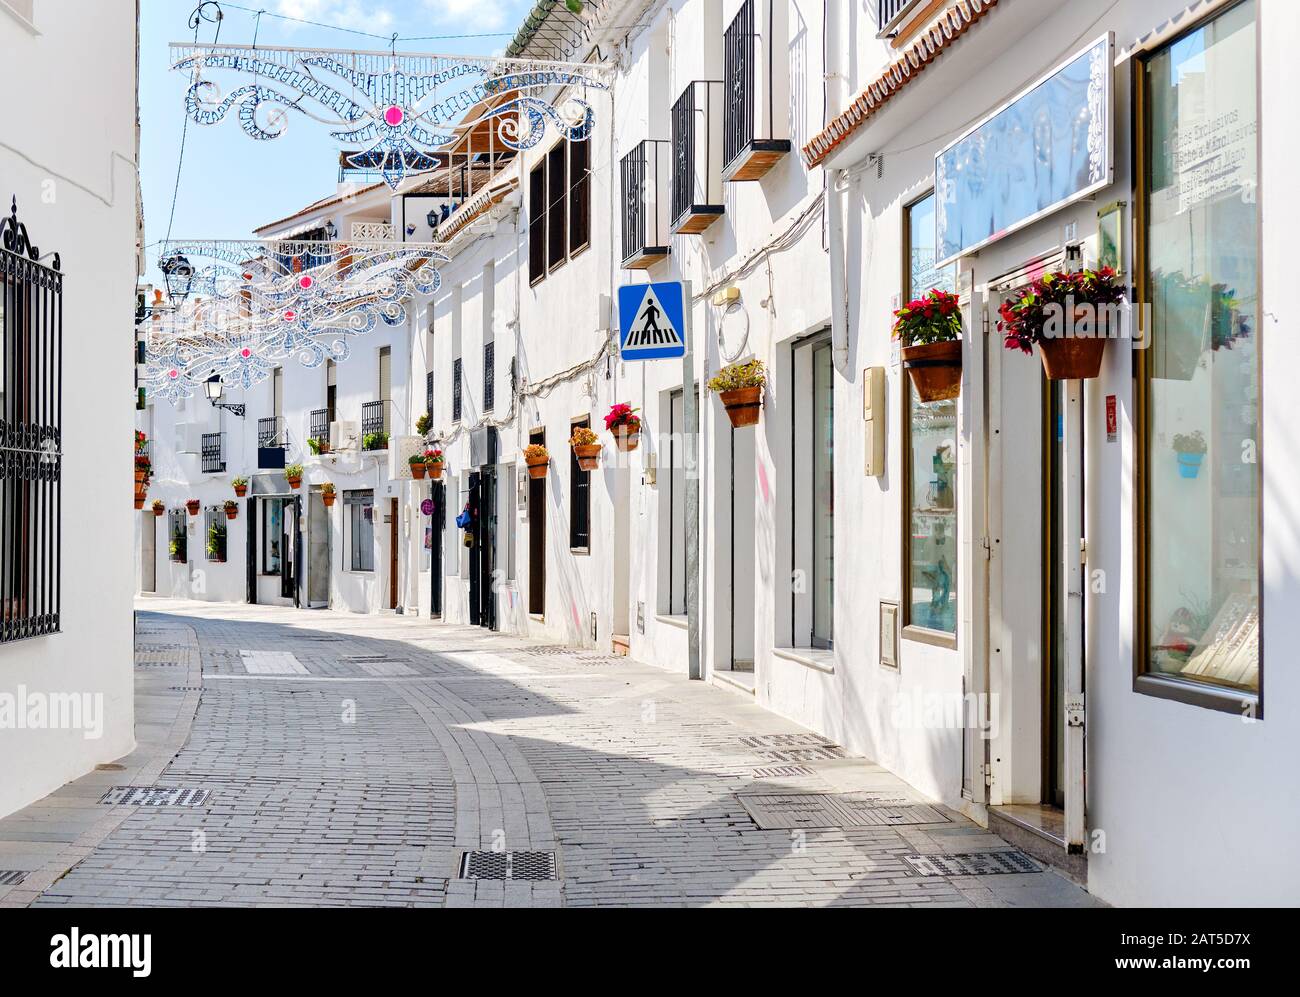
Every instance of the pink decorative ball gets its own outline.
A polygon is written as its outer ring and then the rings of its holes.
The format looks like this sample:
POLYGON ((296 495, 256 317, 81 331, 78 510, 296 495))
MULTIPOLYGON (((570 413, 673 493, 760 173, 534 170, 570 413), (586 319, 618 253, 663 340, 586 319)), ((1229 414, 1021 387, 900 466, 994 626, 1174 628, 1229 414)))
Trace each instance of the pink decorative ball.
POLYGON ((402 109, 396 105, 391 105, 384 111, 384 119, 388 125, 395 127, 401 124, 404 119, 404 113, 402 109))

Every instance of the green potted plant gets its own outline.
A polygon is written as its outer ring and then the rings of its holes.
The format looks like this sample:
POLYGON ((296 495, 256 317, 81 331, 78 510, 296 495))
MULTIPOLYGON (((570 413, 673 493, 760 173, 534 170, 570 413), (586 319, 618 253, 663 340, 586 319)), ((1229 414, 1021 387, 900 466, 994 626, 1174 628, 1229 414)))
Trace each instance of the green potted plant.
POLYGON ((425 478, 427 467, 424 454, 420 452, 411 455, 408 459, 408 464, 414 479, 420 480, 425 478))
POLYGON ((1175 434, 1171 444, 1177 455, 1178 469, 1181 477, 1191 479, 1197 478, 1208 449, 1207 443, 1203 433, 1198 430, 1188 434, 1175 434))
POLYGON ((248 479, 244 477, 237 477, 233 479, 232 483, 236 496, 241 497, 245 497, 248 486, 248 479))
POLYGON ((207 535, 206 551, 209 561, 224 562, 226 558, 226 550, 227 530, 226 526, 218 521, 213 521, 209 527, 207 535))
POLYGON ((423 436, 427 435, 431 427, 431 415, 427 412, 418 417, 416 421, 415 427, 418 435, 423 436))
POLYGON ((389 440, 389 434, 387 431, 367 432, 363 437, 363 449, 368 450, 382 450, 387 449, 389 440))
POLYGON ((238 512, 238 503, 232 499, 228 499, 223 504, 223 509, 228 520, 233 520, 237 518, 238 512))
POLYGON ((958 295, 935 288, 923 296, 908 302, 894 313, 893 337, 901 343, 901 357, 920 402, 931 402, 955 398, 960 394, 962 367, 962 349, 960 338, 962 324, 958 295))
POLYGON ((618 403, 613 405, 605 417, 606 430, 613 433, 618 449, 623 452, 630 452, 638 449, 641 426, 641 418, 636 414, 637 410, 624 403, 618 403))
POLYGON ((168 546, 169 550, 169 557, 172 562, 182 563, 187 560, 187 538, 183 528, 173 530, 168 546))
POLYGON ((1107 337, 1107 312, 1124 299, 1125 291, 1112 267, 1103 267, 1099 270, 1055 271, 1045 273, 1017 294, 1005 299, 999 309, 998 329, 1005 334, 1004 347, 1032 354, 1033 345, 1038 344, 1046 376, 1050 380, 1087 379, 1099 376, 1107 337))
POLYGON ((300 486, 304 470, 302 464, 297 463, 286 466, 284 470, 285 476, 291 488, 297 490, 300 486))
POLYGON ((336 489, 334 483, 326 482, 321 486, 322 500, 326 508, 332 507, 336 497, 336 489))
POLYGON ((165 506, 161 499, 155 499, 151 506, 152 510, 156 517, 161 517, 165 511, 165 506))
POLYGON ((597 469, 601 446, 596 433, 587 426, 574 426, 569 442, 575 454, 580 468, 589 471, 597 469))
POLYGON ((425 450, 423 456, 428 472, 430 478, 434 480, 440 479, 442 474, 445 463, 445 459, 442 450, 438 448, 430 448, 425 450))
POLYGON ((549 453, 546 447, 540 444, 530 444, 524 448, 523 454, 529 476, 535 479, 540 479, 546 476, 549 463, 549 453))
POLYGON ((718 393, 734 429, 756 425, 759 419, 765 376, 764 366, 762 360, 754 360, 733 364, 724 368, 706 383, 709 390, 718 393))
POLYGON ((189 516, 197 516, 200 510, 201 504, 200 500, 196 498, 193 498, 186 501, 186 505, 189 516))
POLYGON ((310 450, 313 455, 319 456, 330 452, 330 447, 328 439, 324 438, 310 437, 307 441, 310 450))

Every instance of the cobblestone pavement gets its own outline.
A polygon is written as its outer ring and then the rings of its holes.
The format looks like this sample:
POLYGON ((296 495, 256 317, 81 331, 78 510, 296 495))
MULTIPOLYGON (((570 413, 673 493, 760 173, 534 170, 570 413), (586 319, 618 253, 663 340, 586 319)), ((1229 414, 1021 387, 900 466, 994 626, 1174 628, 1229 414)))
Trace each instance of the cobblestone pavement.
POLYGON ((22 882, 0 889, 0 905, 338 905, 493 906, 689 905, 1092 906, 1093 898, 1052 871, 974 875, 922 875, 904 856, 1005 851, 1011 846, 952 811, 928 801, 890 774, 755 706, 746 696, 621 658, 399 616, 366 616, 148 599, 139 604, 136 671, 139 749, 117 765, 103 767, 0 823, 0 868, 25 871, 22 882), (195 805, 99 802, 106 791, 124 785, 203 789, 209 794, 195 805), (475 850, 490 864, 511 851, 511 878, 464 878, 461 853, 475 850), (750 809, 765 803, 781 810, 763 822, 784 825, 761 830, 750 809), (825 803, 828 796, 840 817, 789 814, 825 803), (552 854, 555 879, 523 879, 536 860, 549 873, 552 854))

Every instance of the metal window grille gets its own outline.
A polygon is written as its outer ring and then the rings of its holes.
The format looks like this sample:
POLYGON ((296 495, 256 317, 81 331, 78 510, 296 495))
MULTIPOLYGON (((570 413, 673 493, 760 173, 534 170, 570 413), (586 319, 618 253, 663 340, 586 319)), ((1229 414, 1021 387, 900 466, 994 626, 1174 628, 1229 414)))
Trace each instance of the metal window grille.
POLYGON ((205 515, 205 554, 208 561, 216 563, 225 563, 227 555, 228 520, 222 507, 214 506, 207 509, 205 515))
POLYGON ((674 104, 671 112, 673 152, 672 204, 674 222, 689 210, 693 201, 695 152, 694 145, 694 87, 689 85, 674 104))
POLYGON ((433 415, 434 372, 430 371, 426 373, 425 383, 426 405, 426 411, 432 421, 433 415))
POLYGON ((666 247, 669 241, 666 222, 662 208, 665 189, 670 180, 671 143, 665 140, 643 140, 621 159, 622 229, 622 260, 625 264, 649 247, 666 247))
POLYGON ((168 528, 169 560, 176 563, 184 563, 188 560, 186 512, 184 508, 168 510, 168 528))
POLYGON ((460 421, 462 414, 462 381, 463 365, 462 358, 458 357, 453 361, 453 374, 452 397, 453 408, 452 415, 453 421, 460 421))
POLYGON ((382 400, 362 403, 362 432, 363 436, 374 433, 380 433, 384 431, 384 402, 382 400))
MULTIPOLYGON (((570 548, 588 548, 590 541, 590 472, 582 469, 578 462, 576 451, 570 445, 570 477, 571 495, 570 518, 570 548)), ((573 429, 590 426, 587 419, 572 424, 573 429)))
POLYGON ((201 443, 201 469, 203 473, 223 473, 226 469, 226 464, 224 452, 224 433, 202 434, 201 443))
POLYGON ((490 341, 483 345, 483 408, 485 412, 493 410, 495 394, 495 359, 494 342, 490 341))
POLYGON ((30 243, 25 225, 18 220, 15 198, 8 218, 0 219, 0 323, 4 332, 0 361, 0 643, 60 632, 61 558, 62 274, 60 256, 54 253, 50 265, 40 264, 41 252, 30 243))
POLYGON ((311 438, 329 443, 329 426, 330 420, 328 407, 310 411, 310 434, 311 438))
POLYGON ((276 447, 283 448, 285 444, 284 423, 283 416, 273 416, 258 419, 258 446, 263 448, 276 447))
POLYGON ((878 37, 883 37, 894 34, 893 27, 909 9, 917 6, 921 0, 877 0, 877 13, 878 37))
POLYGON ((723 160, 725 168, 751 144, 754 138, 755 47, 756 41, 753 0, 746 0, 724 34, 725 95, 724 150, 723 160))
POLYGON ((722 80, 698 80, 689 83, 672 108, 672 220, 675 227, 693 209, 704 207, 717 208, 721 203, 721 176, 717 161, 721 154, 720 141, 716 128, 721 115, 722 80))

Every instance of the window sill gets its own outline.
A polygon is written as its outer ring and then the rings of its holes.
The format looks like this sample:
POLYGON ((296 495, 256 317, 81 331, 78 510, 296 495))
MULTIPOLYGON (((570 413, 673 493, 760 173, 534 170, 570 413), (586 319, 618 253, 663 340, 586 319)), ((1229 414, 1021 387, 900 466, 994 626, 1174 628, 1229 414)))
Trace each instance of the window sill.
POLYGON ((957 640, 955 635, 944 632, 906 624, 902 629, 901 634, 902 639, 953 650, 957 650, 957 640))
POLYGON ((590 555, 590 547, 570 547, 570 553, 576 555, 590 555))
POLYGON ((1188 705, 1232 714, 1240 717, 1263 721, 1262 703, 1259 694, 1179 678, 1175 676, 1150 673, 1145 673, 1134 676, 1133 691, 1138 694, 1176 701, 1188 705))
POLYGON ((833 651, 829 649, 777 647, 773 647, 773 652, 776 657, 797 663, 814 670, 827 674, 835 674, 835 668, 833 651))
POLYGON ((654 619, 658 622, 681 629, 686 630, 689 625, 688 616, 675 614, 656 614, 654 619))

